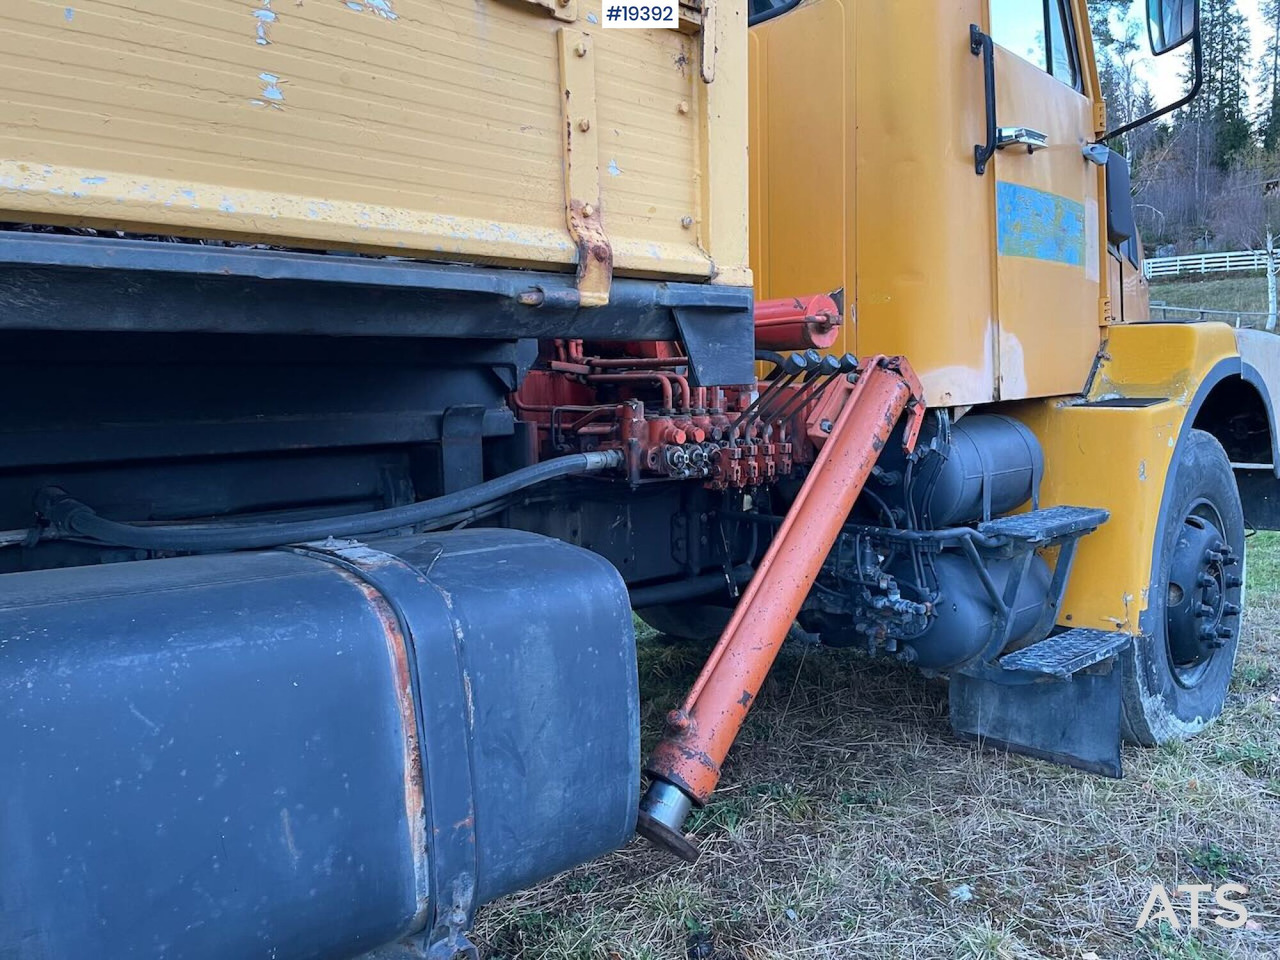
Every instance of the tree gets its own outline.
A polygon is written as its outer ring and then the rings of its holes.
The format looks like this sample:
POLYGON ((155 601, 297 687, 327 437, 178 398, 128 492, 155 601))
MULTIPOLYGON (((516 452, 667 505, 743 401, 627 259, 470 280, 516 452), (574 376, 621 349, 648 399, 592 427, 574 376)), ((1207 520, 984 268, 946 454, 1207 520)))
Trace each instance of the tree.
POLYGON ((1258 133, 1262 148, 1268 154, 1275 153, 1280 146, 1280 0, 1261 0, 1261 11, 1267 24, 1267 37, 1262 61, 1259 67, 1258 83, 1263 106, 1258 121, 1258 133))
MULTIPOLYGON (((1204 85, 1200 95, 1187 109, 1187 120, 1204 125, 1210 147, 1209 157, 1219 170, 1225 171, 1244 158, 1253 144, 1252 129, 1248 115, 1248 74, 1250 58, 1250 37, 1247 23, 1237 7, 1236 0, 1204 0, 1201 13, 1203 52, 1204 85)), ((1183 78, 1190 84, 1194 67, 1189 58, 1183 78)))

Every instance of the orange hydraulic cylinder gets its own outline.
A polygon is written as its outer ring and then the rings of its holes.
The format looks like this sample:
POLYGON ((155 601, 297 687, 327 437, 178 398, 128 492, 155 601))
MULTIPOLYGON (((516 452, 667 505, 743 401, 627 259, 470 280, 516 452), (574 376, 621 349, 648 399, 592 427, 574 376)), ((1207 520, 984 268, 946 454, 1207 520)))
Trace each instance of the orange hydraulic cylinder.
POLYGON ((815 295, 801 298, 786 298, 756 302, 754 313, 756 345, 762 348, 773 350, 802 350, 811 348, 824 349, 830 348, 838 338, 841 319, 840 307, 831 295, 815 295))
POLYGON ((648 772, 676 786, 698 804, 705 804, 717 785, 722 764, 799 610, 902 412, 911 404, 914 418, 906 430, 905 444, 913 446, 923 412, 922 387, 905 360, 876 357, 867 363, 847 399, 802 488, 682 708, 669 714, 666 734, 650 758, 648 772))

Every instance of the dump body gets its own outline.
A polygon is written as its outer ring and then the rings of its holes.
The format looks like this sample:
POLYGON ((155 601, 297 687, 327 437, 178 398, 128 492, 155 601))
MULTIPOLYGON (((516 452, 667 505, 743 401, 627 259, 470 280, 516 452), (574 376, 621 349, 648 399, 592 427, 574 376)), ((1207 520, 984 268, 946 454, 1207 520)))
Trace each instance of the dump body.
POLYGON ((747 284, 745 132, 745 11, 723 3, 710 18, 705 45, 698 10, 685 11, 681 29, 603 31, 598 0, 543 5, 527 0, 236 0, 227 3, 69 0, 70 5, 17 0, 0 12, 0 198, 0 221, 84 226, 489 263, 569 267, 579 256, 565 219, 569 180, 583 202, 597 203, 617 272, 747 284), (573 114, 572 151, 566 143, 566 101, 573 114))

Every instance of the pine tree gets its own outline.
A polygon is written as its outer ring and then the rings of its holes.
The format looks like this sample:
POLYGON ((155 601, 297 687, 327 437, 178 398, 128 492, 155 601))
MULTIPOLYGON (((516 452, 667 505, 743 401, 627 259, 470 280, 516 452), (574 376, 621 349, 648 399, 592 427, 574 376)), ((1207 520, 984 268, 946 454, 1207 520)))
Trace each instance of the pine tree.
POLYGON ((1280 146, 1280 0, 1261 0, 1261 11, 1266 21, 1268 33, 1262 62, 1259 66, 1258 81, 1263 106, 1258 121, 1258 134, 1263 149, 1267 154, 1275 153, 1280 146))
MULTIPOLYGON (((1248 116, 1248 83, 1250 44, 1249 28, 1234 0, 1204 0, 1201 12, 1203 51, 1204 85, 1199 97, 1187 109, 1187 120, 1202 126, 1210 147, 1209 157, 1218 169, 1226 171, 1246 156, 1253 144, 1253 132, 1248 116)), ((1189 59, 1184 76, 1188 84, 1192 79, 1193 66, 1189 59)))

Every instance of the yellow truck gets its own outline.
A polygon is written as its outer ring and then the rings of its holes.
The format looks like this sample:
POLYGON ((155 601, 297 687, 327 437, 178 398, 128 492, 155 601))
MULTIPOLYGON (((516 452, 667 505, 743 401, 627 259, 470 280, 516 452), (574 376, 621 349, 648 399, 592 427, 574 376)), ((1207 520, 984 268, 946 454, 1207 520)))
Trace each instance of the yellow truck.
MULTIPOLYGON (((682 825, 711 796, 739 728, 791 628, 948 677, 954 730, 994 746, 1119 777, 1122 740, 1148 746, 1197 733, 1221 712, 1240 636, 1246 526, 1279 529, 1275 409, 1280 360, 1274 337, 1210 323, 1151 323, 1125 159, 1113 149, 1083 0, 659 0, 9 0, 0 19, 0 711, 0 953, 9 958, 475 958, 467 933, 479 906, 642 836, 682 858, 698 857, 682 825), (719 640, 651 756, 642 763, 633 613, 669 634, 719 640)), ((1196 0, 1144 0, 1153 52, 1201 51, 1196 0)))

